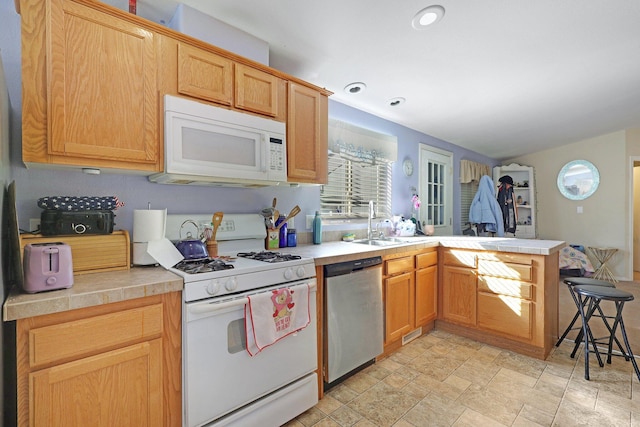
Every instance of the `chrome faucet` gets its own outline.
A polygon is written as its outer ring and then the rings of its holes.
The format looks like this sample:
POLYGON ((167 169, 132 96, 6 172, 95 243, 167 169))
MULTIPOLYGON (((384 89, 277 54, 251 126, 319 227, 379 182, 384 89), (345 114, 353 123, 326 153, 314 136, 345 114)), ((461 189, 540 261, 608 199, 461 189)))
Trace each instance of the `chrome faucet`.
POLYGON ((374 202, 373 200, 370 200, 368 204, 368 222, 367 235, 367 239, 373 239, 372 220, 375 217, 374 202))

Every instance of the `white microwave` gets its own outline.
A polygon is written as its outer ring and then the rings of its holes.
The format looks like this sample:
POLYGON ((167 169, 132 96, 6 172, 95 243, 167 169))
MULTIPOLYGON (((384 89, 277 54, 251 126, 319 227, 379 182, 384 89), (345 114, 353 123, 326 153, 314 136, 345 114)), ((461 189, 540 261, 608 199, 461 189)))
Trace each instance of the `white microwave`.
POLYGON ((277 185, 287 181, 286 156, 285 123, 218 107, 179 97, 165 95, 164 104, 165 172, 149 176, 150 181, 167 184, 213 185, 228 186, 262 186, 277 185))

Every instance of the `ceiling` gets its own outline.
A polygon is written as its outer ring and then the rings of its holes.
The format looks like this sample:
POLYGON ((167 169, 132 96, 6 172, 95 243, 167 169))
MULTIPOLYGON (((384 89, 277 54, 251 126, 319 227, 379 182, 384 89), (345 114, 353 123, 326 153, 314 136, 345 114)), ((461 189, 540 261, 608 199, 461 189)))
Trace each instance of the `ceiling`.
MULTIPOLYGON (((640 0, 538 0, 532 1, 478 0, 347 0, 270 0, 184 0, 186 4, 268 42, 270 50, 270 66, 333 91, 332 99, 435 137, 497 159, 505 159, 640 125, 640 0), (443 5, 446 14, 439 22, 421 31, 412 28, 411 20, 418 11, 433 4, 443 5), (344 87, 353 82, 365 82, 366 90, 353 94, 346 93, 344 87), (388 100, 401 96, 407 101, 392 108, 388 100)), ((138 0, 138 15, 162 23, 168 22, 179 2, 172 0, 138 0)), ((127 10, 128 0, 105 0, 110 4, 127 10)))

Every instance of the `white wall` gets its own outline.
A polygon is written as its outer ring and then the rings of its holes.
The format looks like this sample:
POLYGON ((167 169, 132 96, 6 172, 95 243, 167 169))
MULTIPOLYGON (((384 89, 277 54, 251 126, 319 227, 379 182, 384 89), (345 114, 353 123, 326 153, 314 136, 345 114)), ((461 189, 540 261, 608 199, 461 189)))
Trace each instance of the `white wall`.
POLYGON ((620 131, 571 144, 512 159, 507 164, 512 161, 534 167, 537 191, 538 221, 539 238, 563 240, 570 244, 581 244, 585 246, 614 247, 620 250, 608 264, 615 276, 621 279, 630 279, 632 268, 632 232, 631 209, 632 169, 629 162, 629 156, 635 149, 628 150, 628 136, 626 131, 620 131), (592 196, 582 201, 575 201, 564 198, 557 188, 557 174, 568 161, 583 159, 592 162, 600 173, 600 186, 592 196), (584 212, 578 215, 577 210, 581 206, 584 212))

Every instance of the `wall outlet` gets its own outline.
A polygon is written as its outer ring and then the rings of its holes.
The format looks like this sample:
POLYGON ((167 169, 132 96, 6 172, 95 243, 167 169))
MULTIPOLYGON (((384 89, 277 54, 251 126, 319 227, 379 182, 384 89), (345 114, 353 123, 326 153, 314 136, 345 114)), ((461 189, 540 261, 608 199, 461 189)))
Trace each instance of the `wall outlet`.
POLYGON ((29 231, 34 231, 39 229, 40 227, 41 219, 39 218, 31 218, 29 221, 29 231))
POLYGON ((316 215, 306 215, 306 228, 308 229, 312 229, 313 225, 313 220, 315 216, 316 215))

